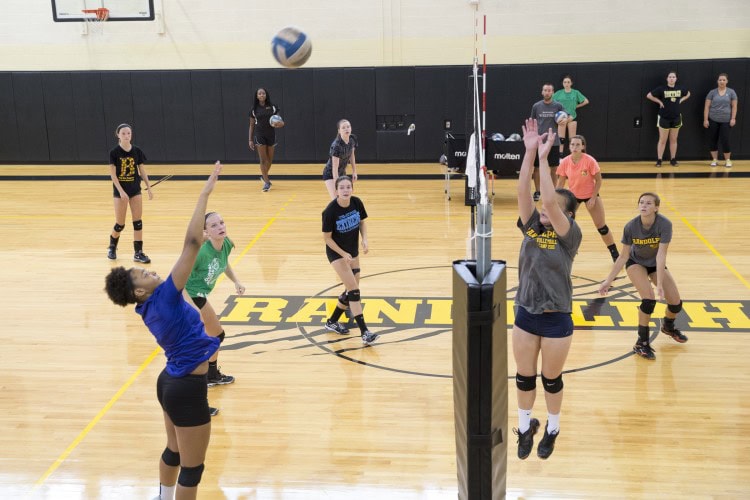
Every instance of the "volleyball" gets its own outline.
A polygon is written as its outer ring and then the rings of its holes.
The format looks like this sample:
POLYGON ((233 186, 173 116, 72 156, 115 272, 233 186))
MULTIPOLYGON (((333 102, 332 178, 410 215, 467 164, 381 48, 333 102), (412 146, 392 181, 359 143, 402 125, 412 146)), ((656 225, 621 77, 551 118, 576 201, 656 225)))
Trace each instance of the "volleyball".
POLYGON ((278 115, 274 114, 269 118, 269 122, 271 126, 275 127, 280 123, 283 121, 282 117, 278 115))
POLYGON ((554 115, 555 122, 559 124, 562 121, 568 118, 570 116, 564 111, 559 111, 554 115))
POLYGON ((310 39, 303 31, 296 27, 288 26, 280 30, 274 37, 272 41, 272 53, 277 62, 283 66, 289 68, 296 68, 305 64, 311 55, 312 47, 310 39))
POLYGON ((501 133, 498 132, 493 134, 492 133, 491 140, 497 142, 505 141, 505 137, 501 133))
POLYGON ((517 133, 512 133, 506 140, 506 141, 513 142, 518 142, 522 140, 522 137, 517 133))

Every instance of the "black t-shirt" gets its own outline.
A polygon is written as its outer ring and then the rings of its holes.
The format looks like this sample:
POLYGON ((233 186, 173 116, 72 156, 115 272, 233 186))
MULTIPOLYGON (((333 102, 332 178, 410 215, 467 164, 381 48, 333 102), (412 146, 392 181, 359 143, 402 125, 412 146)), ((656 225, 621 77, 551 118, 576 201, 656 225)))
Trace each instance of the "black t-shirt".
POLYGON ((275 132, 275 129, 270 124, 270 116, 280 113, 280 109, 274 105, 269 105, 263 106, 259 105, 250 110, 250 117, 255 120, 255 135, 262 136, 275 132))
POLYGON ((666 85, 662 85, 652 90, 651 95, 663 101, 664 107, 659 109, 658 113, 662 118, 669 119, 677 119, 680 115, 679 106, 681 98, 688 94, 688 90, 678 85, 674 87, 670 87, 666 85))
MULTIPOLYGON (((359 198, 352 196, 348 207, 342 207, 337 200, 332 200, 331 202, 322 213, 322 231, 325 233, 332 233, 332 239, 341 249, 355 257, 358 255, 359 241, 359 230, 361 221, 367 218, 367 213, 362 201, 359 198)), ((327 246, 326 247, 329 258, 333 255, 338 256, 338 254, 334 252, 327 246)))
POLYGON ((116 175, 120 183, 124 189, 136 187, 140 187, 140 177, 138 169, 139 165, 144 164, 147 160, 145 155, 141 149, 136 146, 131 144, 131 151, 125 151, 119 144, 110 151, 110 165, 115 165, 116 175))
POLYGON ((350 163, 352 153, 356 150, 358 143, 357 138, 354 134, 350 134, 349 141, 347 144, 339 135, 331 144, 329 151, 329 158, 326 165, 327 168, 332 168, 332 157, 336 157, 339 158, 339 164, 338 168, 340 173, 345 171, 346 166, 350 163))

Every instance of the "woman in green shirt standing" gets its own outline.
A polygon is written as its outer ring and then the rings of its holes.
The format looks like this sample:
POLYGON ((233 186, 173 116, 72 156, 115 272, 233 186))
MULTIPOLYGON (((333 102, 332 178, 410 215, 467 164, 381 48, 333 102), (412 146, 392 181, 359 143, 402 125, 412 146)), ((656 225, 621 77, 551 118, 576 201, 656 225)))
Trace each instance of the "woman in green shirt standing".
POLYGON ((558 135, 560 139, 560 156, 562 157, 564 150, 564 146, 568 140, 577 134, 577 115, 576 110, 589 104, 589 100, 579 91, 572 88, 572 77, 569 75, 564 75, 562 82, 563 88, 555 92, 552 99, 563 105, 568 117, 558 123, 558 135), (566 128, 568 133, 566 138, 566 128))

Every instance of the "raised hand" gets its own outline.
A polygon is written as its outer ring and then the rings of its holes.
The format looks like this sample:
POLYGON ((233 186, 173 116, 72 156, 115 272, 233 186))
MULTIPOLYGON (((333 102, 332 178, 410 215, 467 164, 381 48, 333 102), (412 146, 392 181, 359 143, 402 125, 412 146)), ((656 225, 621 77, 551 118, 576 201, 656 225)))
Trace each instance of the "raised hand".
POLYGON ((524 144, 527 150, 530 149, 537 149, 538 145, 538 127, 536 119, 527 118, 524 125, 522 126, 523 138, 524 144))

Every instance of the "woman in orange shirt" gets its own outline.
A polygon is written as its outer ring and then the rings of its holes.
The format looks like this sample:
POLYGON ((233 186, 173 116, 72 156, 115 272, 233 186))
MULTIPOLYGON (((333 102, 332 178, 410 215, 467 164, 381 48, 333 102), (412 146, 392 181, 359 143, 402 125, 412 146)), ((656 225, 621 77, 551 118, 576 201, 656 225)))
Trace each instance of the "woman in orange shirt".
POLYGON ((569 188, 576 197, 578 204, 585 203, 587 209, 591 216, 593 222, 609 251, 613 261, 617 260, 619 253, 613 237, 606 223, 603 202, 599 195, 602 179, 599 165, 593 157, 585 153, 586 145, 585 138, 581 135, 576 135, 571 138, 569 143, 570 155, 564 158, 557 169, 557 188, 564 188, 566 179, 569 183, 569 188))

